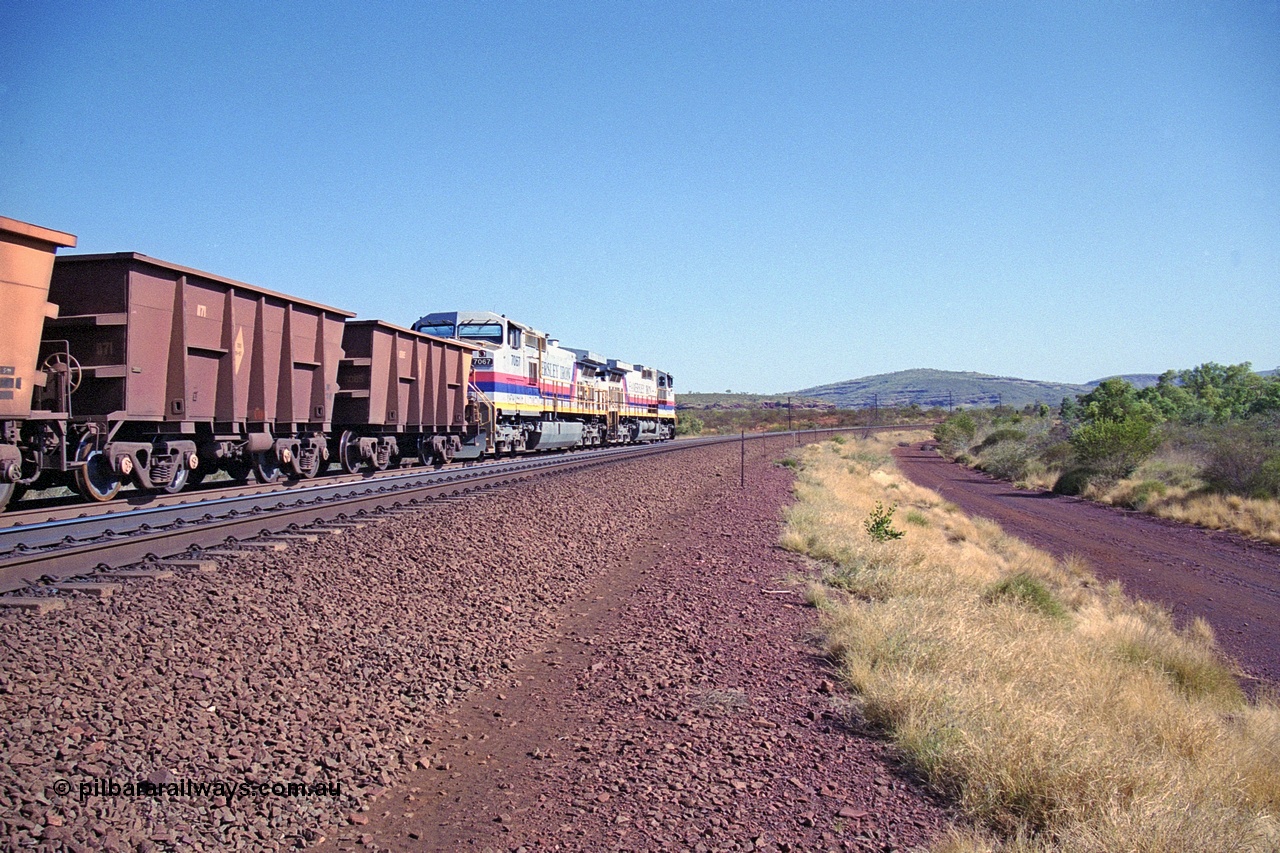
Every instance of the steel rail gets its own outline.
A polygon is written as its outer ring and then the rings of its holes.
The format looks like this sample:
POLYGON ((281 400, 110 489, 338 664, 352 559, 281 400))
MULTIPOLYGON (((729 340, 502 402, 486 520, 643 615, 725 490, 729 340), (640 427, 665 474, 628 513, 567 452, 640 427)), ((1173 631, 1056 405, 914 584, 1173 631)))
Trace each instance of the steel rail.
POLYGON ((436 498, 485 490, 545 474, 566 472, 665 453, 730 442, 760 441, 778 437, 809 437, 840 432, 913 428, 921 425, 890 425, 874 427, 847 427, 688 439, 670 443, 605 449, 548 458, 532 457, 458 469, 435 470, 419 469, 353 482, 325 483, 155 507, 139 507, 117 512, 28 524, 0 530, 0 593, 21 589, 45 578, 60 579, 87 574, 96 569, 176 556, 276 532, 369 514, 388 508, 412 506, 425 508, 436 498))

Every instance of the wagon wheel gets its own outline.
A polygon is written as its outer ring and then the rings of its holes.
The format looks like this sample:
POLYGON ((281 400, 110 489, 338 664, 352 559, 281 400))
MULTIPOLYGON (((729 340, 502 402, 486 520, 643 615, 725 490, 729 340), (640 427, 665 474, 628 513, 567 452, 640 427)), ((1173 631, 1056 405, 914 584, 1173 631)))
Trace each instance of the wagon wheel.
POLYGON ((41 367, 42 371, 48 373, 65 373, 68 377, 67 393, 71 393, 77 390, 81 383, 83 376, 83 371, 78 361, 68 353, 62 352, 55 352, 46 357, 41 367))
POLYGON ((271 484, 280 479, 281 475, 280 467, 271 451, 253 454, 252 472, 256 480, 262 484, 271 484))
POLYGON ((239 484, 245 483, 248 479, 251 472, 251 465, 242 459, 235 458, 226 462, 224 467, 230 479, 239 484))
POLYGON ((421 435, 418 440, 418 458, 420 463, 425 466, 434 465, 436 460, 434 452, 432 448, 432 441, 430 437, 426 435, 421 435))
POLYGON ((160 490, 168 494, 175 494, 182 491, 188 484, 190 479, 190 471, 180 454, 178 460, 175 466, 172 475, 168 483, 160 487, 160 490))
POLYGON ((346 430, 341 435, 338 442, 337 455, 342 468, 349 474, 359 474, 362 464, 359 442, 359 436, 351 430, 346 430))
POLYGON ((4 483, 0 483, 0 511, 3 511, 8 504, 15 496, 17 492, 16 484, 9 482, 4 483))
POLYGON ((189 471, 188 481, 187 485, 192 487, 200 485, 209 473, 208 467, 205 463, 202 456, 200 463, 196 469, 189 471))
POLYGON ((93 436, 87 436, 80 442, 75 454, 76 461, 85 463, 76 469, 74 478, 76 490, 87 500, 103 502, 113 499, 122 487, 121 479, 112 468, 109 460, 105 454, 96 448, 93 436))

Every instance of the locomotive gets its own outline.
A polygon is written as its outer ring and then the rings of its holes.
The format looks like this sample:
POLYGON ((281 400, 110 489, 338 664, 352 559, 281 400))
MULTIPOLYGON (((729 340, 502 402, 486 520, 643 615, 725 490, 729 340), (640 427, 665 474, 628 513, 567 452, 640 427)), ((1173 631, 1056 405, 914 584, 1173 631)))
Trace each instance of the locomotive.
POLYGON ((671 439, 676 425, 671 374, 561 346, 550 336, 497 314, 457 312, 427 315, 410 329, 379 320, 355 320, 353 313, 135 253, 54 256, 58 249, 75 247, 75 236, 0 216, 0 315, 8 328, 0 343, 0 510, 27 489, 67 485, 89 501, 109 501, 128 482, 142 490, 175 493, 220 470, 236 481, 315 477, 335 463, 350 473, 377 471, 412 462, 435 465, 511 453, 671 439))
POLYGON ((541 331, 492 312, 442 312, 425 315, 412 326, 417 331, 439 337, 465 341, 481 348, 472 356, 474 394, 486 421, 496 453, 666 440, 674 437, 675 421, 673 379, 669 373, 604 357, 588 350, 569 348, 541 331))

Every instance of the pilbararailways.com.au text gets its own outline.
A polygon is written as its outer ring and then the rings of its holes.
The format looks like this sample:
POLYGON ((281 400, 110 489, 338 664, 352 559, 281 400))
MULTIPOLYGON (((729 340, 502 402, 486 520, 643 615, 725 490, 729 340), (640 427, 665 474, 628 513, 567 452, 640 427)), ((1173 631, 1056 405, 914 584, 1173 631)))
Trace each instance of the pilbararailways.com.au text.
POLYGON ((143 780, 129 780, 124 782, 108 779, 83 780, 75 783, 65 779, 58 779, 52 786, 55 793, 61 796, 77 793, 81 803, 92 797, 125 798, 225 798, 228 803, 238 799, 274 797, 341 797, 343 788, 340 782, 315 783, 295 782, 258 782, 227 780, 210 781, 183 779, 160 783, 143 780))

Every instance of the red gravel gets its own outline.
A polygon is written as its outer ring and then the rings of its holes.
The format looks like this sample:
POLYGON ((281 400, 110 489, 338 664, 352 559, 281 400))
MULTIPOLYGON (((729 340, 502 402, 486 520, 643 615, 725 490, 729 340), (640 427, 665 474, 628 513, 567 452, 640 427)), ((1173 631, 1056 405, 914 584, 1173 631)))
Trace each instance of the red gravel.
POLYGON ((66 610, 45 615, 0 612, 0 848, 122 851, 264 849, 360 844, 404 849, 575 848, 879 849, 924 842, 947 818, 881 744, 849 721, 810 635, 815 619, 783 577, 806 567, 775 547, 791 475, 762 457, 759 443, 750 446, 747 491, 738 490, 738 447, 687 449, 664 457, 537 481, 408 514, 278 554, 258 553, 224 561, 219 574, 187 574, 170 581, 131 581, 111 599, 76 598, 66 610), (338 796, 77 796, 80 784, 142 781, 174 786, 184 780, 342 785, 338 796))
POLYGON ((889 850, 926 843, 948 823, 948 813, 851 714, 813 640, 814 612, 801 604, 792 578, 810 573, 801 560, 776 548, 783 506, 790 501, 790 472, 756 458, 748 466, 748 490, 739 491, 736 471, 701 496, 696 512, 658 524, 659 538, 601 581, 587 597, 570 605, 556 638, 517 663, 514 676, 463 702, 432 725, 419 769, 324 849, 670 850, 889 850))
POLYGON ((1280 686, 1280 548, 1229 532, 1209 530, 1048 492, 1016 489, 1008 483, 943 459, 927 444, 895 449, 898 466, 913 482, 933 490, 969 514, 994 520, 1007 532, 1060 557, 1074 554, 1085 559, 1100 578, 1120 581, 1129 594, 1165 605, 1182 624, 1199 615, 1214 628, 1220 647, 1242 667, 1245 687, 1253 693, 1261 683, 1280 686))

